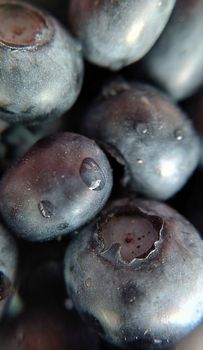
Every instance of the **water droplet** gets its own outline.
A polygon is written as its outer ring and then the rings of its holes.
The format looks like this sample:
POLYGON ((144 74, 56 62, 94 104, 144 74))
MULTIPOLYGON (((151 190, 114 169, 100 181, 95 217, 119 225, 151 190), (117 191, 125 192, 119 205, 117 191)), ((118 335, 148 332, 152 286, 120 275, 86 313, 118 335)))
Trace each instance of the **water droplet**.
POLYGON ((145 135, 148 134, 148 129, 145 124, 141 123, 140 123, 136 125, 136 132, 141 135, 145 135))
POLYGON ((91 278, 87 278, 89 279, 85 280, 85 284, 86 288, 90 288, 92 286, 92 282, 91 278))
POLYGON ((42 200, 44 201, 41 201, 38 205, 39 210, 43 217, 48 218, 49 218, 53 215, 54 211, 54 207, 52 203, 51 202, 47 200, 42 200))
POLYGON ((177 129, 176 131, 175 129, 175 136, 178 141, 181 141, 183 138, 183 131, 181 129, 177 129))
POLYGON ((105 177, 103 172, 96 162, 93 159, 89 158, 85 158, 82 163, 81 167, 80 168, 80 175, 83 181, 87 186, 90 190, 99 191, 103 189, 105 185, 105 177))
POLYGON ((142 159, 137 159, 137 163, 140 164, 144 164, 144 160, 142 159))

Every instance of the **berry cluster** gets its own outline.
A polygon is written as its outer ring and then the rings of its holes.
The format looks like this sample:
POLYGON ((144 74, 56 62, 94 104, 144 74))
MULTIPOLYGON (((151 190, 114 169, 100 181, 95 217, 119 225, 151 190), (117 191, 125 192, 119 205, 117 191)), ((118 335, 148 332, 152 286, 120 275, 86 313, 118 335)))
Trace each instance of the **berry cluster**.
POLYGON ((201 324, 203 317, 203 259, 202 178, 203 102, 203 45, 200 38, 203 33, 203 0, 65 0, 0 0, 0 228, 0 350, 77 350, 81 349, 110 350, 114 349, 161 350, 200 350, 197 343, 202 341, 201 324))

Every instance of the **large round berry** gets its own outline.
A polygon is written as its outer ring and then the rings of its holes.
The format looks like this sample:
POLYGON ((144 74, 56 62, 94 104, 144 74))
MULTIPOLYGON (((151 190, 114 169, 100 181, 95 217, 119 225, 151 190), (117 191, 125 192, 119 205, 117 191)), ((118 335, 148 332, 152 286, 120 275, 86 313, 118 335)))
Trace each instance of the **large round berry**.
POLYGON ((110 167, 107 158, 94 141, 80 135, 66 132, 45 138, 36 143, 3 177, 0 184, 0 194, 1 198, 0 209, 1 214, 6 224, 20 236, 30 240, 46 240, 73 231, 91 219, 100 211, 107 199, 110 193, 112 185, 112 176, 110 167))
POLYGON ((203 82, 203 45, 202 41, 203 31, 203 23, 202 19, 203 7, 203 0, 177 0, 173 14, 168 24, 161 37, 146 57, 145 62, 145 68, 152 78, 160 84, 177 100, 183 99, 191 95, 203 82))
POLYGON ((155 42, 164 28, 173 8, 175 0, 145 0, 144 2, 139 0, 118 0, 116 1, 102 0, 97 1, 93 0, 71 0, 68 2, 69 10, 69 23, 74 33, 78 36, 81 41, 86 58, 96 64, 113 69, 118 69, 122 67, 138 60, 146 54, 155 42))
POLYGON ((99 333, 115 345, 133 349, 138 345, 140 349, 161 349, 165 346, 177 341, 192 330, 201 320, 203 316, 203 272, 202 268, 203 254, 203 243, 198 233, 193 226, 174 210, 163 204, 156 202, 123 198, 110 203, 97 219, 83 229, 78 236, 70 243, 65 256, 65 278, 68 292, 81 315, 95 326, 99 333))
POLYGON ((125 177, 123 183, 146 196, 161 199, 167 199, 178 191, 185 183, 197 165, 199 158, 199 140, 187 116, 166 96, 154 88, 145 84, 127 83, 123 81, 114 81, 102 89, 104 91, 90 108, 86 115, 85 122, 85 131, 89 137, 93 137, 102 142, 106 148, 119 162, 125 166, 125 177))
POLYGON ((83 65, 79 46, 75 42, 69 34, 56 20, 46 13, 28 4, 14 0, 0 0, 0 54, 1 58, 0 73, 0 118, 12 123, 21 121, 28 122, 51 119, 59 116, 65 111, 70 108, 75 101, 80 91, 83 75, 83 65))

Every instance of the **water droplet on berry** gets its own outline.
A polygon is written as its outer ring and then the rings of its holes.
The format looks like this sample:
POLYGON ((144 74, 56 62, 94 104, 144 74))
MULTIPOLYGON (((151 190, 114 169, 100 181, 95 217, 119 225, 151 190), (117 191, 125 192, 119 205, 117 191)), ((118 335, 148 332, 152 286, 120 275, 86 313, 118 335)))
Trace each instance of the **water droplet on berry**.
POLYGON ((52 217, 54 212, 54 208, 53 204, 49 201, 48 200, 44 200, 42 201, 38 204, 38 206, 39 210, 42 216, 46 218, 50 218, 52 217))
POLYGON ((144 164, 144 160, 142 159, 137 159, 137 163, 141 165, 144 164))
POLYGON ((140 124, 136 125, 136 130, 139 135, 144 135, 148 134, 148 129, 145 124, 139 123, 140 124))
POLYGON ((89 158, 85 158, 82 163, 81 167, 80 168, 80 175, 83 181, 87 186, 90 190, 99 191, 103 189, 105 185, 105 177, 103 172, 99 166, 93 159, 89 158))
POLYGON ((89 278, 85 280, 85 284, 86 288, 90 288, 92 286, 92 282, 91 278, 89 278))
POLYGON ((176 131, 175 129, 175 136, 178 141, 181 141, 183 138, 183 131, 181 129, 177 129, 176 131))

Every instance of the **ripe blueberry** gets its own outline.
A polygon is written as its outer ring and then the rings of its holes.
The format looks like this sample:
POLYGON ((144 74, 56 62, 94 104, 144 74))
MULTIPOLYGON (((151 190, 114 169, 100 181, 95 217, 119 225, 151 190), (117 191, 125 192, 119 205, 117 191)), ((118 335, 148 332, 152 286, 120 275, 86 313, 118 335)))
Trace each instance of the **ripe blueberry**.
POLYGON ((80 91, 83 75, 83 64, 79 46, 62 26, 52 17, 45 12, 25 3, 17 1, 0 0, 0 54, 1 58, 0 73, 0 118, 10 122, 8 123, 41 121, 58 117, 73 105, 80 91))
POLYGON ((103 143, 106 148, 119 162, 125 166, 125 176, 123 182, 124 184, 148 197, 152 197, 158 199, 166 199, 172 196, 184 185, 195 168, 199 160, 199 140, 187 116, 166 96, 156 89, 148 85, 136 83, 129 83, 117 81, 113 81, 103 89, 102 94, 89 109, 85 117, 84 128, 87 135, 103 143))
POLYGON ((64 132, 43 139, 39 141, 10 169, 6 172, 1 181, 0 186, 1 203, 0 204, 0 212, 6 224, 21 237, 30 240, 47 240, 71 232, 91 219, 101 210, 108 198, 112 187, 112 176, 110 166, 106 157, 95 142, 81 135, 64 132))
POLYGON ((203 45, 201 39, 203 35, 203 23, 202 19, 203 7, 203 0, 177 0, 174 11, 169 22, 162 35, 145 59, 144 63, 146 70, 154 80, 163 86, 171 96, 178 100, 186 98, 192 94, 203 82, 203 68, 202 64, 203 60, 203 45))
POLYGON ((123 198, 110 203, 96 220, 85 227, 75 239, 68 246, 65 257, 65 279, 68 292, 73 301, 75 306, 84 319, 92 320, 92 325, 100 325, 100 334, 107 340, 119 346, 132 350, 138 344, 140 349, 162 349, 172 343, 177 341, 192 330, 201 321, 203 314, 203 272, 202 268, 203 256, 202 241, 198 233, 193 226, 174 210, 164 204, 158 202, 135 199, 123 198))
POLYGON ((68 11, 70 25, 74 33, 78 36, 81 41, 85 56, 89 60, 95 64, 113 69, 120 69, 122 67, 138 60, 146 54, 155 42, 164 28, 173 8, 175 0, 164 0, 160 1, 156 0, 141 1, 137 0, 118 0, 116 1, 102 0, 97 1, 93 0, 70 0, 68 3, 69 13, 68 11))

